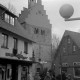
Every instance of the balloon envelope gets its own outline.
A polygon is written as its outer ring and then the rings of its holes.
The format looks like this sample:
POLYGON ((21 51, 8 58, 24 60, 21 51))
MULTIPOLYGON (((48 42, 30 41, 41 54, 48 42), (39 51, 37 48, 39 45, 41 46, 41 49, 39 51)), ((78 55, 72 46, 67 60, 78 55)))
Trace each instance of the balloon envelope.
POLYGON ((72 6, 69 4, 65 4, 60 8, 59 12, 62 17, 68 19, 66 18, 70 18, 73 14, 74 10, 72 6))

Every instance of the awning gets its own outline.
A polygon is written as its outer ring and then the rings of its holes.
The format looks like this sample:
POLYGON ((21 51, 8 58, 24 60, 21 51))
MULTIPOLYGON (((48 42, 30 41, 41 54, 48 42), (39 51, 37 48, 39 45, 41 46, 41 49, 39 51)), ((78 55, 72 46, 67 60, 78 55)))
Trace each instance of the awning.
POLYGON ((33 64, 35 62, 31 61, 20 60, 12 59, 4 58, 0 58, 0 63, 2 64, 6 64, 4 65, 9 64, 22 65, 29 66, 33 64))

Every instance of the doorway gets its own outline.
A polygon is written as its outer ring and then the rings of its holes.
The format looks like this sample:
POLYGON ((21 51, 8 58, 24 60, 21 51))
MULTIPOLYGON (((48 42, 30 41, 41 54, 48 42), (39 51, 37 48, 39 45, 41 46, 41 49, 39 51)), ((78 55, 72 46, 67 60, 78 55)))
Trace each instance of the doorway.
POLYGON ((14 64, 13 66, 12 64, 12 80, 18 80, 18 66, 14 64))
POLYGON ((6 70, 5 66, 0 66, 0 80, 5 80, 5 70, 6 70))

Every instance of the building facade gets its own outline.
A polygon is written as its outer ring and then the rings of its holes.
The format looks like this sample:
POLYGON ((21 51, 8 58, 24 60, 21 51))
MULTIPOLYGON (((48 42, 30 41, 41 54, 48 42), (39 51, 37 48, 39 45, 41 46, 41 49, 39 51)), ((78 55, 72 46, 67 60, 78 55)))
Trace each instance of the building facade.
POLYGON ((52 27, 49 20, 47 14, 46 16, 46 11, 44 10, 44 6, 42 5, 42 1, 40 0, 28 0, 28 8, 24 8, 21 12, 21 14, 19 14, 19 19, 18 17, 19 22, 23 25, 23 28, 25 28, 27 33, 29 33, 29 35, 28 35, 30 39, 31 39, 35 42, 37 43, 34 44, 34 48, 35 60, 39 62, 39 60, 41 61, 48 62, 45 64, 43 64, 43 66, 48 68, 49 70, 51 67, 51 62, 52 64, 51 59, 51 27, 52 27))
POLYGON ((23 29, 22 25, 19 23, 17 19, 18 17, 9 11, 7 8, 0 4, 0 80, 27 80, 27 77, 29 73, 32 73, 32 68, 31 68, 34 61, 33 60, 33 56, 32 58, 33 52, 33 43, 35 43, 31 40, 29 38, 26 34, 27 34, 25 29, 23 29))
POLYGON ((80 33, 69 31, 65 30, 67 31, 65 31, 59 46, 54 57, 55 71, 56 75, 61 74, 61 73, 63 70, 66 74, 67 72, 67 76, 69 73, 72 77, 73 78, 75 79, 73 80, 79 80, 80 78, 80 33))

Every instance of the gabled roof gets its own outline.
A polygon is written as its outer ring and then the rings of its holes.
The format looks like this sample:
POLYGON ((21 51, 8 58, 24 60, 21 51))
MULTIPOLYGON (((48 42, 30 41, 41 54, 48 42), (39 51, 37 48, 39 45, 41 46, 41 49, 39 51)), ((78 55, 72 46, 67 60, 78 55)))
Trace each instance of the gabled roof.
POLYGON ((4 12, 8 13, 14 17, 18 17, 7 9, 9 8, 7 8, 1 4, 0 3, 0 8, 4 10, 4 12))
POLYGON ((75 32, 67 30, 65 30, 65 31, 62 38, 60 43, 56 51, 54 56, 54 60, 55 60, 59 53, 58 52, 59 49, 63 39, 65 36, 70 36, 73 41, 75 42, 78 47, 80 47, 80 33, 79 32, 75 32))
POLYGON ((27 32, 26 31, 20 24, 16 18, 15 21, 15 25, 14 26, 8 23, 3 20, 0 19, 0 28, 4 29, 8 31, 21 37, 32 42, 35 42, 33 41, 28 37, 30 36, 27 36, 27 32))
POLYGON ((80 33, 79 32, 75 32, 66 30, 64 33, 63 37, 69 35, 77 45, 78 46, 80 47, 80 33))

